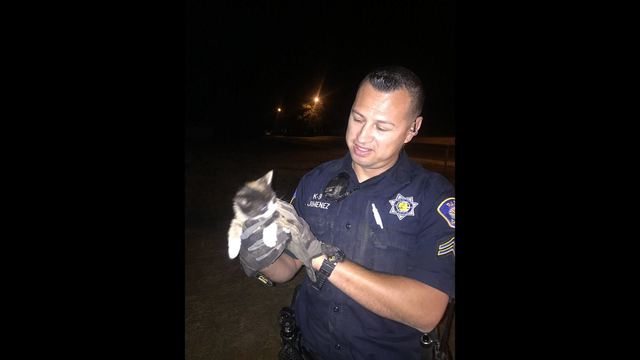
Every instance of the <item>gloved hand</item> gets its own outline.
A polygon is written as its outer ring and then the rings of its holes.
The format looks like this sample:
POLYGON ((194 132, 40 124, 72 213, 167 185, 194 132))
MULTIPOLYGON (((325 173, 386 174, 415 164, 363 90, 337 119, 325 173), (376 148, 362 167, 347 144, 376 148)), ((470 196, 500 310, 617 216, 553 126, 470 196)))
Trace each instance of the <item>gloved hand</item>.
POLYGON ((303 218, 297 215, 295 208, 290 204, 286 202, 278 200, 277 205, 277 211, 281 216, 276 220, 279 226, 289 231, 291 235, 291 239, 287 244, 286 249, 305 265, 307 274, 312 281, 316 283, 316 275, 311 263, 312 259, 322 254, 322 242, 318 240, 311 231, 309 226, 303 218))
POLYGON ((250 219, 245 222, 241 238, 241 244, 239 254, 240 262, 247 276, 252 277, 256 275, 258 271, 265 268, 275 262, 283 252, 291 238, 290 234, 278 225, 277 219, 281 216, 276 210, 271 217, 262 219, 250 219))

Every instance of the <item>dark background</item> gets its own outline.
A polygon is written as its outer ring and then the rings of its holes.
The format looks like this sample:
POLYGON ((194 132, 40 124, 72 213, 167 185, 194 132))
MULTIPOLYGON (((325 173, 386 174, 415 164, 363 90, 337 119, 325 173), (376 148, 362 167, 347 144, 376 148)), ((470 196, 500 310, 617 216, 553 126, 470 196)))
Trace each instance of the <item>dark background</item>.
POLYGON ((384 65, 400 65, 410 68, 422 78, 427 98, 423 114, 425 119, 421 133, 433 136, 453 136, 455 128, 454 116, 455 44, 455 1, 411 1, 354 3, 334 1, 296 2, 287 5, 277 2, 221 2, 191 1, 187 3, 186 22, 186 102, 188 126, 213 127, 213 136, 243 138, 264 134, 264 130, 272 128, 276 107, 282 107, 287 114, 296 113, 302 104, 319 94, 325 109, 324 118, 326 133, 342 136, 348 114, 360 80, 374 67, 384 65))

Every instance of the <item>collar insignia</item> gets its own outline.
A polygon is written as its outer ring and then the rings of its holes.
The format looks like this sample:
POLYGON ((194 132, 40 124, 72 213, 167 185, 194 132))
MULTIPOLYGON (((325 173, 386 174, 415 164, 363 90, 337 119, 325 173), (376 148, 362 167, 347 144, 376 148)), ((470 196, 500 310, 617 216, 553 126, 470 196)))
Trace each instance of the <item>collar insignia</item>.
POLYGON ((391 205, 390 214, 398 215, 397 216, 400 221, 407 216, 415 216, 414 210, 416 206, 417 207, 419 203, 413 201, 413 196, 405 197, 399 193, 394 200, 388 200, 391 205))

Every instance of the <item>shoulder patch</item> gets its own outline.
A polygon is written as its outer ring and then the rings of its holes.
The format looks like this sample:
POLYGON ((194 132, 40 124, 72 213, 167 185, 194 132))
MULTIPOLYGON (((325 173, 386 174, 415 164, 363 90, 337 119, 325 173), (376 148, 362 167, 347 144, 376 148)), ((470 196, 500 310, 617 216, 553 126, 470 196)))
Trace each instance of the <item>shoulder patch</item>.
POLYGON ((448 224, 451 228, 455 228, 455 197, 451 197, 444 200, 440 204, 437 209, 438 213, 446 220, 448 224))

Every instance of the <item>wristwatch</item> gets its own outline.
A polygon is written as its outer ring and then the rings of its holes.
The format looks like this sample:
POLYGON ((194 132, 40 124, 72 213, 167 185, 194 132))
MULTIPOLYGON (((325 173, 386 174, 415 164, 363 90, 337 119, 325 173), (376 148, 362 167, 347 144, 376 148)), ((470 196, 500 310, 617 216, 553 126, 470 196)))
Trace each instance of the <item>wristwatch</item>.
POLYGON ((312 284, 313 288, 318 291, 322 288, 334 269, 336 264, 342 262, 345 257, 344 253, 338 248, 334 246, 324 243, 322 243, 321 248, 322 252, 326 257, 323 262, 320 268, 316 273, 316 282, 312 284))

